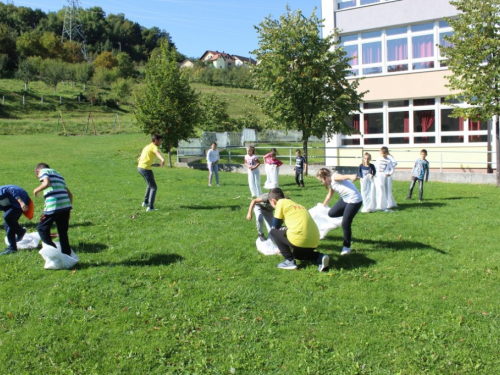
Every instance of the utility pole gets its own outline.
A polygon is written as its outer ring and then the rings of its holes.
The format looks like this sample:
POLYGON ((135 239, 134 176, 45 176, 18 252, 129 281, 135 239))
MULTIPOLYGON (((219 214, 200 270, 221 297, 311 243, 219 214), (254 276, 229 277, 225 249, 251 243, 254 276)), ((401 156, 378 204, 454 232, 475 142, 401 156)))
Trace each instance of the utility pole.
POLYGON ((80 42, 82 45, 82 52, 86 61, 90 61, 89 60, 87 48, 86 41, 81 20, 81 13, 82 11, 79 0, 67 0, 67 6, 65 6, 65 14, 62 35, 62 42, 64 43, 65 38, 71 41, 80 42))

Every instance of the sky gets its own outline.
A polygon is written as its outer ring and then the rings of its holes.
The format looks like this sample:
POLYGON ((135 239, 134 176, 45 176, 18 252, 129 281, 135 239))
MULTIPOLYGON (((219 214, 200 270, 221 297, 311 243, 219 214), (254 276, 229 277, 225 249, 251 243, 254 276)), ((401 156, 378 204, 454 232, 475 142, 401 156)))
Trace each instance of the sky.
MULTIPOLYGON (((293 11, 300 9, 305 16, 309 17, 316 6, 316 13, 321 19, 321 0, 101 0, 97 1, 89 0, 80 0, 80 6, 84 9, 99 5, 108 14, 114 14, 123 13, 126 18, 148 28, 156 26, 167 31, 170 35, 179 52, 189 57, 199 58, 207 50, 215 50, 246 57, 251 57, 250 52, 258 47, 258 37, 253 25, 258 25, 264 18, 269 16, 273 19, 278 19, 286 10, 287 3, 293 11)), ((39 8, 45 12, 58 11, 68 4, 68 0, 12 0, 16 6, 25 6, 35 9, 39 8)), ((6 4, 7 0, 0 0, 6 4)))

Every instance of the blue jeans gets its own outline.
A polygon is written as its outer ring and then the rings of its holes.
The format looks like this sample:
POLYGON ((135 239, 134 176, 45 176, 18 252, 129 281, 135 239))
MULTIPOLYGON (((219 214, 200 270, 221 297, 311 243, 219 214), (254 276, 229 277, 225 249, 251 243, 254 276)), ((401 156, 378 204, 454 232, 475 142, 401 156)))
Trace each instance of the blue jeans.
POLYGON ((147 186, 144 199, 144 203, 150 207, 150 208, 154 208, 154 204, 157 188, 156 182, 155 181, 153 172, 151 170, 147 170, 142 168, 138 168, 138 172, 142 175, 146 182, 148 186, 147 186))
POLYGON ((218 164, 212 163, 210 162, 206 164, 208 164, 209 176, 209 184, 212 184, 212 179, 214 173, 215 175, 217 185, 219 185, 218 164))
POLYGON ((3 216, 4 220, 4 225, 6 232, 7 238, 9 243, 9 247, 17 251, 16 235, 20 236, 24 232, 22 227, 19 225, 18 221, 22 214, 23 210, 12 207, 5 211, 3 216))

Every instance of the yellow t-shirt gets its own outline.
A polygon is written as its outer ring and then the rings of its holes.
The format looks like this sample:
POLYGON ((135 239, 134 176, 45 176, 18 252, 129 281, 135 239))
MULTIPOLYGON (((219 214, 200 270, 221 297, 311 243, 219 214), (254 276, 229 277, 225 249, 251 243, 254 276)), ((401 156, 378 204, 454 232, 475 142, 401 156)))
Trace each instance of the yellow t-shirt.
POLYGON ((158 146, 157 146, 153 143, 151 143, 143 148, 139 161, 138 166, 140 168, 148 170, 151 170, 151 168, 156 156, 156 152, 158 151, 158 146))
POLYGON ((276 205, 274 217, 278 219, 284 219, 287 229, 287 237, 291 244, 299 247, 310 248, 317 248, 319 244, 319 236, 320 238, 318 227, 305 207, 296 203, 289 199, 280 199, 276 205))

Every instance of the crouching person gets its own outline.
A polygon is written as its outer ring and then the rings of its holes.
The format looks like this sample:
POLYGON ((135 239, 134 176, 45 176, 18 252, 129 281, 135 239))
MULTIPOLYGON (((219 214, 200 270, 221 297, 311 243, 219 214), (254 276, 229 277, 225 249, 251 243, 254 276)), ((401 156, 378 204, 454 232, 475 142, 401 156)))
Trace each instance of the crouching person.
POLYGON ((278 268, 292 270, 298 268, 294 259, 313 261, 318 263, 318 271, 324 271, 329 266, 329 256, 315 251, 319 244, 320 236, 318 228, 311 216, 306 208, 285 197, 283 191, 279 188, 274 188, 269 193, 268 199, 270 203, 275 210, 273 224, 273 228, 270 233, 279 249, 285 259, 282 263, 278 264, 278 268), (284 221, 287 227, 282 227, 284 221))

